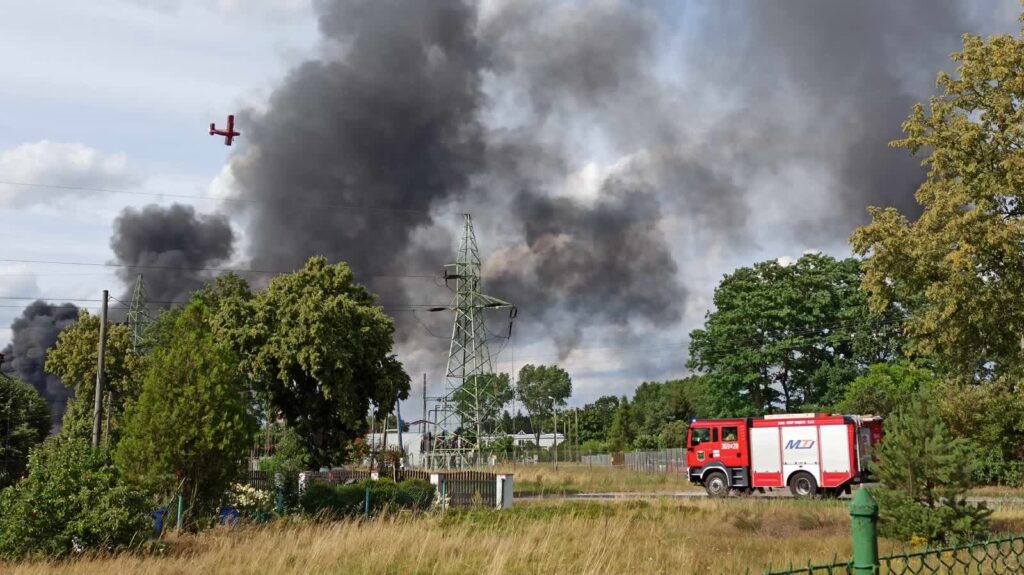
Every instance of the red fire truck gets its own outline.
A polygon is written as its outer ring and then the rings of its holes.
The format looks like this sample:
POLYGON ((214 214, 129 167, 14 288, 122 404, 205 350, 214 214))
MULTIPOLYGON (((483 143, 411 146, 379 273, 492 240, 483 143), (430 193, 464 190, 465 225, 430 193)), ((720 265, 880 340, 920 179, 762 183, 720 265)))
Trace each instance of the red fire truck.
POLYGON ((809 497, 818 494, 833 496, 849 492, 851 485, 867 480, 867 465, 871 460, 875 445, 882 439, 881 418, 870 416, 811 414, 788 414, 742 419, 718 420, 695 420, 691 423, 687 443, 687 460, 689 481, 704 486, 710 496, 719 497, 727 494, 788 487, 797 497, 809 497))

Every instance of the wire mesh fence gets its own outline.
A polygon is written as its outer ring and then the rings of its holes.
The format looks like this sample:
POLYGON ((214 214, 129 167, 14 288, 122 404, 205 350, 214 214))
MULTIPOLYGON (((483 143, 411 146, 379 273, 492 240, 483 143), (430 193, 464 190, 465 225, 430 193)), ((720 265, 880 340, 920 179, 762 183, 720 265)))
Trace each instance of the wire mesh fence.
POLYGON ((687 469, 686 464, 685 448, 673 448, 653 451, 640 451, 626 452, 623 457, 625 468, 634 471, 652 473, 678 473, 685 474, 687 469))
POLYGON ((605 466, 609 467, 612 466, 612 455, 608 453, 599 453, 601 454, 585 455, 581 456, 581 462, 583 465, 596 466, 605 466))
MULTIPOLYGON (((895 554, 879 558, 879 566, 875 572, 881 575, 996 575, 1024 573, 1024 535, 970 544, 895 554)), ((863 572, 855 570, 852 562, 834 562, 830 564, 798 566, 793 566, 780 570, 769 569, 764 575, 850 575, 863 572)))

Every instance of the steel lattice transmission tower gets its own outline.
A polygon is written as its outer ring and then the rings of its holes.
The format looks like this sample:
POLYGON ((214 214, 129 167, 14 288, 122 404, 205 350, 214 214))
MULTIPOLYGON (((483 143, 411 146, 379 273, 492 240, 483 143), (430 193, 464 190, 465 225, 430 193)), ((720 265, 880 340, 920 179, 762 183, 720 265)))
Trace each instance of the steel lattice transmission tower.
POLYGON ((147 296, 143 275, 139 273, 134 287, 132 299, 127 316, 127 323, 132 333, 132 339, 133 351, 138 354, 143 353, 145 332, 150 322, 150 318, 146 312, 147 296))
POLYGON ((485 325, 485 309, 509 309, 509 331, 517 310, 511 303, 483 293, 481 277, 481 261, 470 214, 464 214, 464 232, 455 263, 446 265, 445 280, 455 282, 453 302, 448 309, 455 312, 443 394, 436 399, 437 404, 433 411, 433 437, 428 460, 432 468, 461 467, 478 462, 485 433, 492 433, 498 427, 494 406, 501 403, 496 394, 494 373, 488 343, 491 336, 485 325))

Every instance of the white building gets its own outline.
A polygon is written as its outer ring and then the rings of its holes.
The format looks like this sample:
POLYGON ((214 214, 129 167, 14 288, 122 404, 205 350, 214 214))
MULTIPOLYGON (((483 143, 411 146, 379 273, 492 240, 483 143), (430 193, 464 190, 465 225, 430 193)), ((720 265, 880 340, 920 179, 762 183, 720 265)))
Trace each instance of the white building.
MULTIPOLYGON (((565 436, 560 433, 541 433, 539 447, 547 449, 564 442, 565 436)), ((513 440, 513 444, 518 447, 529 445, 535 445, 537 441, 537 435, 521 431, 510 436, 513 440)))

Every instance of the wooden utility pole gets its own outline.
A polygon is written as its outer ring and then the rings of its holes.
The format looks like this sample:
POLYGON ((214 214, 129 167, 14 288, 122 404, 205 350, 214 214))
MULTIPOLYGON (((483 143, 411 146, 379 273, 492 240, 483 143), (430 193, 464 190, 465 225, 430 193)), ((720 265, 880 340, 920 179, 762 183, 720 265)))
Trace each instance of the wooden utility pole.
POLYGON ((427 375, 424 371, 423 376, 422 389, 423 395, 422 399, 423 405, 423 412, 421 424, 421 434, 425 434, 427 429, 426 425, 427 419, 427 396, 426 392, 427 386, 427 375))
POLYGON ((107 327, 108 305, 109 294, 108 290, 104 290, 103 293, 100 323, 100 337, 98 351, 98 364, 95 391, 94 406, 94 417, 92 439, 92 447, 98 447, 101 427, 105 361, 106 335, 107 327))

